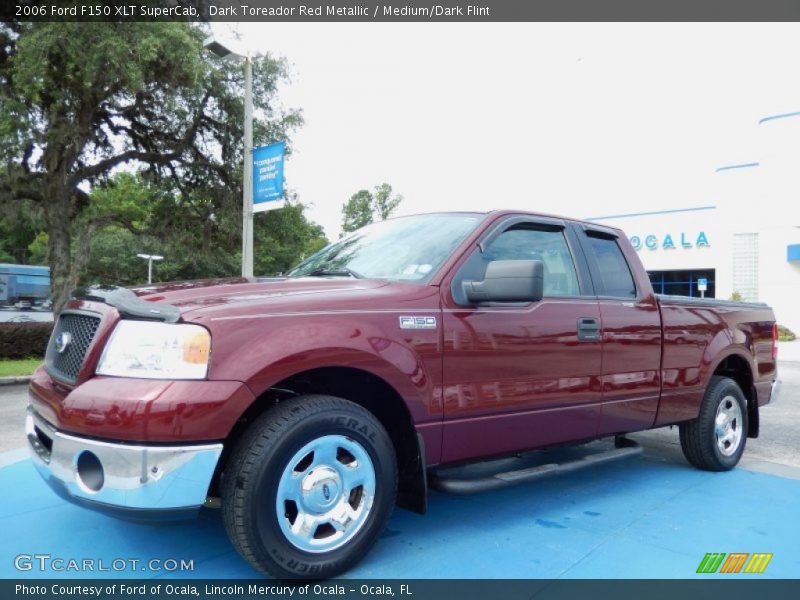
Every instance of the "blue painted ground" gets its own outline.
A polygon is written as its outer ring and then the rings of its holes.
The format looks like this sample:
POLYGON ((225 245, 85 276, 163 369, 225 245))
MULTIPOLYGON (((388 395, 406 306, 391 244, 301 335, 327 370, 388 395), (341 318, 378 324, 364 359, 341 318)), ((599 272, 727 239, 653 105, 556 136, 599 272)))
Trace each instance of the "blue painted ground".
MULTIPOLYGON (((648 456, 477 496, 457 497, 431 492, 429 515, 423 516, 397 509, 378 547, 347 577, 390 578, 692 578, 705 552, 770 552, 775 555, 762 577, 789 578, 800 577, 800 481, 743 470, 714 474, 648 456)), ((108 563, 115 558, 181 558, 194 560, 194 573, 170 573, 168 577, 247 578, 259 576, 235 552, 226 538, 218 511, 206 511, 197 522, 182 525, 150 526, 121 522, 66 503, 55 496, 39 478, 28 460, 0 468, 0 488, 5 496, 0 508, 0 577, 43 576, 39 572, 20 573, 13 568, 14 555, 44 553, 66 558, 101 558, 108 563)), ((45 576, 77 577, 74 573, 49 572, 45 576)), ((128 572, 127 576, 155 576, 159 573, 128 572)), ((115 578, 127 574, 107 573, 115 578)))

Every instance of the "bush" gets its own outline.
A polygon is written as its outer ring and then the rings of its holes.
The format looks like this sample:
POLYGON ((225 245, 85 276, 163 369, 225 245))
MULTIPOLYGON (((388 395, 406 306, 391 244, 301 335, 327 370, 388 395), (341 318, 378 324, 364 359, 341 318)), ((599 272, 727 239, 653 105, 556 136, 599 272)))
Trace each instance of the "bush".
POLYGON ((54 324, 49 322, 27 322, 23 323, 0 323, 0 359, 21 359, 30 357, 43 358, 54 324))
POLYGON ((786 327, 778 324, 778 331, 779 341, 794 341, 796 338, 796 334, 786 327))

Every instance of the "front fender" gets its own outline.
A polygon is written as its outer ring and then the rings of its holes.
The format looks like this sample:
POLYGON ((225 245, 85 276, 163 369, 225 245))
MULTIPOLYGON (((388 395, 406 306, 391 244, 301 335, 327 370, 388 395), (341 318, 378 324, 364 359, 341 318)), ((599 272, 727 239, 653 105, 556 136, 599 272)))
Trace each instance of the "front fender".
POLYGON ((376 312, 358 320, 353 314, 331 314, 290 316, 228 321, 223 335, 212 330, 212 338, 221 340, 212 350, 211 379, 244 381, 256 397, 288 378, 308 370, 328 367, 350 367, 365 371, 384 380, 405 400, 412 418, 418 423, 441 418, 442 409, 438 383, 441 379, 439 330, 400 330, 396 315, 376 312))

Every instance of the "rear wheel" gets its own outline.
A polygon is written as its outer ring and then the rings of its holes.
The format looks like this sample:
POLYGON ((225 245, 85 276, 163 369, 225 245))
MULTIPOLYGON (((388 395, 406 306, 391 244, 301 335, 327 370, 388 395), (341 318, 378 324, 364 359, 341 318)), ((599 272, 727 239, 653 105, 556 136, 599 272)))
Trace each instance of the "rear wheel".
POLYGON ((732 469, 739 461, 744 451, 747 437, 747 402, 742 391, 736 382, 729 378, 713 376, 704 397, 698 417, 692 421, 680 425, 680 440, 684 455, 691 464, 700 469, 712 471, 724 471, 732 469))
POLYGON ((386 431, 373 415, 360 406, 339 398, 315 395, 296 398, 277 405, 258 418, 239 441, 225 470, 222 484, 223 516, 227 532, 234 546, 251 565, 263 573, 282 578, 325 578, 334 576, 350 568, 366 554, 381 534, 393 509, 397 486, 397 470, 394 449, 386 431))

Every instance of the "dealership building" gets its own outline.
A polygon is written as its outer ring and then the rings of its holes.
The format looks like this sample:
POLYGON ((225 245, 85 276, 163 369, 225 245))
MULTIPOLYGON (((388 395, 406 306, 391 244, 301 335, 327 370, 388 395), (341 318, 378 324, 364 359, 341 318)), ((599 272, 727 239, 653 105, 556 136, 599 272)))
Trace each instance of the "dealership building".
POLYGON ((621 228, 628 235, 642 260, 657 293, 730 299, 735 293, 744 300, 766 302, 774 308, 778 322, 800 334, 800 112, 763 117, 758 123, 758 148, 750 150, 744 159, 721 164, 714 169, 702 201, 675 208, 622 214, 597 215, 590 219, 621 228))

